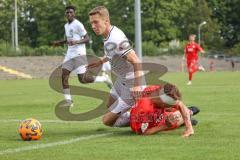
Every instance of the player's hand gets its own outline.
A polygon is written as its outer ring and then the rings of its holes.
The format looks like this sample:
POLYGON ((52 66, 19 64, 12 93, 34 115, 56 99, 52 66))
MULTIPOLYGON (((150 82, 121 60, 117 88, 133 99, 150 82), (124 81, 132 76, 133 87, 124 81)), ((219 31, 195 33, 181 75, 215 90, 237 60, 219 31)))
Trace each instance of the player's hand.
POLYGON ((78 41, 77 41, 69 40, 71 41, 67 41, 67 43, 70 47, 71 46, 78 44, 78 41))
POLYGON ((101 59, 100 61, 99 59, 99 61, 91 63, 86 66, 87 69, 95 68, 98 67, 103 64, 101 59))
POLYGON ((186 129, 183 133, 182 136, 183 138, 187 138, 193 135, 194 135, 194 131, 191 127, 190 129, 186 129))
POLYGON ((140 86, 133 86, 135 87, 131 88, 131 93, 135 100, 137 100, 142 97, 142 87, 140 86))
POLYGON ((52 41, 51 44, 53 46, 59 46, 60 44, 60 42, 58 41, 52 41))

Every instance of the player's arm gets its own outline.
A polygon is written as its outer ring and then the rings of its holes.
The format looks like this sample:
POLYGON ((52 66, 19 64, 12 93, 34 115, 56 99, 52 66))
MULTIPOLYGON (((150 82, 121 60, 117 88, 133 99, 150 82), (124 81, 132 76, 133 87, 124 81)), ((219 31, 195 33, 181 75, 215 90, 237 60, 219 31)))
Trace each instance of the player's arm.
POLYGON ((204 54, 205 52, 201 46, 197 44, 197 48, 199 52, 199 53, 204 54))
POLYGON ((72 41, 68 41, 67 44, 71 46, 72 45, 81 44, 88 43, 90 39, 87 33, 84 37, 83 35, 83 38, 79 40, 72 41))
POLYGON ((94 62, 90 63, 86 66, 87 69, 99 67, 99 66, 108 61, 108 59, 105 55, 104 57, 102 57, 98 60, 94 62))
POLYGON ((185 60, 185 58, 187 54, 187 44, 184 49, 184 53, 182 59, 183 60, 185 60))
POLYGON ((179 105, 179 110, 182 116, 185 126, 185 130, 182 136, 184 137, 188 137, 194 134, 194 132, 191 122, 190 117, 190 113, 188 109, 182 101, 178 100, 177 103, 178 107, 179 105))
POLYGON ((130 50, 128 54, 125 55, 127 56, 125 56, 128 62, 129 62, 133 65, 134 71, 134 86, 132 90, 133 92, 134 97, 137 98, 141 96, 141 86, 144 85, 140 82, 142 82, 141 79, 143 75, 142 68, 142 66, 139 59, 135 53, 135 51, 134 50, 130 50))
POLYGON ((168 128, 165 126, 157 126, 146 130, 142 135, 150 135, 155 134, 161 131, 163 131, 168 128))
POLYGON ((59 46, 67 43, 67 40, 57 40, 59 41, 54 41, 50 43, 54 46, 59 46))

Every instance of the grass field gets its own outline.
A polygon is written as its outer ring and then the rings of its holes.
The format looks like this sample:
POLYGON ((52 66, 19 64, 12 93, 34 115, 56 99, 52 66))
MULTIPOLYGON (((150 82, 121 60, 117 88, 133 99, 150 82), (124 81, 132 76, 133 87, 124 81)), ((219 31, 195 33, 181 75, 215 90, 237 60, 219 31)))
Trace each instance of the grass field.
MULTIPOLYGON (((186 81, 187 75, 182 73, 168 73, 162 79, 176 84, 181 90, 183 94, 184 102, 189 105, 195 105, 200 107, 201 113, 195 117, 199 120, 199 124, 195 127, 195 135, 187 139, 182 139, 181 135, 183 128, 178 129, 174 131, 162 133, 150 136, 141 136, 133 134, 129 128, 108 128, 101 124, 101 119, 99 118, 90 121, 80 122, 64 122, 56 118, 54 111, 54 106, 63 98, 62 95, 50 89, 48 84, 48 80, 12 80, 0 81, 0 160, 12 159, 21 160, 29 159, 34 160, 65 160, 69 159, 76 160, 116 160, 120 159, 135 160, 145 159, 170 160, 236 160, 240 159, 239 144, 240 146, 240 130, 239 126, 240 122, 240 74, 237 72, 218 72, 214 73, 199 73, 194 76, 193 86, 187 86, 186 81), (30 117, 34 117, 42 123, 44 132, 41 141, 22 141, 17 131, 19 121, 30 117)), ((71 110, 75 113, 92 109, 98 105, 101 101, 78 96, 74 96, 75 107, 71 110)), ((107 87, 103 84, 90 84, 89 87, 95 88, 108 91, 107 87)), ((72 80, 72 83, 77 84, 76 80, 72 80)))

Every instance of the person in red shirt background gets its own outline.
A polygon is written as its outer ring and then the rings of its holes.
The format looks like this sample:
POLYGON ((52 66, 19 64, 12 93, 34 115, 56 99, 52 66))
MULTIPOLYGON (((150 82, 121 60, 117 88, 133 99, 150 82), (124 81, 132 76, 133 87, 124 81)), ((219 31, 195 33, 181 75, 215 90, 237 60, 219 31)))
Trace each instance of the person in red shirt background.
POLYGON ((206 70, 202 66, 198 64, 198 53, 205 53, 203 49, 202 49, 200 45, 195 42, 196 35, 193 34, 189 35, 189 41, 185 47, 184 53, 185 51, 185 56, 187 64, 187 67, 189 75, 189 80, 187 84, 187 85, 191 85, 192 84, 192 80, 193 74, 194 73, 197 71, 204 71, 206 70))

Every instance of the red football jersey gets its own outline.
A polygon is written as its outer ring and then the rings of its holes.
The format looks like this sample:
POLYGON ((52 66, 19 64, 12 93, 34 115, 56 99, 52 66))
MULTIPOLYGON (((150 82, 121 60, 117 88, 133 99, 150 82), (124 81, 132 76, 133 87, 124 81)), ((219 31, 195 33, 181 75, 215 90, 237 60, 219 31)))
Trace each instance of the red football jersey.
POLYGON ((132 109, 130 115, 130 125, 133 132, 140 134, 144 133, 147 129, 157 126, 159 123, 163 123, 163 121, 165 121, 163 117, 163 109, 158 108, 154 107, 154 105, 149 98, 141 98, 137 103, 132 109))
POLYGON ((185 55, 188 60, 191 59, 198 59, 198 52, 203 50, 198 44, 194 42, 195 43, 188 43, 185 47, 185 55))
MULTIPOLYGON (((140 134, 144 133, 147 130, 153 127, 160 126, 167 126, 165 117, 173 112, 175 112, 176 111, 178 107, 174 105, 171 111, 167 111, 167 109, 163 108, 156 107, 148 97, 151 96, 151 93, 158 92, 161 87, 161 86, 156 85, 152 85, 145 88, 143 98, 139 99, 136 104, 132 109, 130 115, 130 125, 133 132, 140 134)), ((173 126, 168 129, 171 129, 176 128, 176 126, 174 124, 173 126)))

